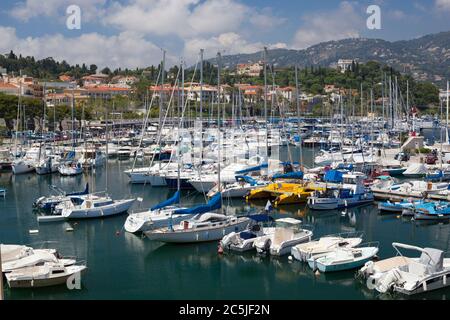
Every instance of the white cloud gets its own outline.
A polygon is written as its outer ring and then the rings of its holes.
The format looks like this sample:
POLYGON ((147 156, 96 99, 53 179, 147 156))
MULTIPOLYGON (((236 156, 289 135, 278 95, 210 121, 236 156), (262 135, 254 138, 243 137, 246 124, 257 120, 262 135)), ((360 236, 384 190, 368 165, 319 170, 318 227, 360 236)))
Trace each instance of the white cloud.
POLYGON ((293 47, 299 49, 303 49, 319 43, 334 40, 339 40, 347 38, 356 38, 360 36, 361 29, 365 27, 364 15, 358 14, 353 4, 344 0, 336 11, 322 12, 315 14, 310 13, 302 18, 303 22, 303 27, 296 32, 293 42, 293 47))
POLYGON ((71 5, 77 5, 81 7, 82 17, 85 21, 90 21, 102 14, 102 7, 106 4, 107 0, 31 0, 27 0, 18 3, 10 12, 11 15, 16 18, 23 21, 27 21, 32 18, 40 16, 56 16, 60 13, 66 14, 66 8, 71 5))
MULTIPOLYGON (((2 34, 2 40, 0 43, 0 52, 6 53, 12 50, 25 56, 33 56, 38 59, 49 57, 53 57, 57 61, 65 60, 72 64, 96 64, 101 67, 108 66, 112 68, 129 68, 142 67, 159 63, 162 55, 161 50, 155 45, 147 40, 140 34, 132 32, 125 32, 112 36, 106 36, 96 33, 89 33, 73 38, 67 38, 60 34, 48 35, 33 38, 33 37, 22 38, 18 37, 14 28, 0 26, 0 34, 2 34)), ((178 61, 172 56, 168 54, 168 63, 173 64, 178 61)))
POLYGON ((435 5, 438 10, 441 10, 450 11, 450 0, 435 0, 435 5))
POLYGON ((163 36, 168 35, 174 35, 184 38, 203 36, 218 36, 223 33, 236 32, 245 26, 263 26, 267 28, 271 28, 285 21, 282 17, 273 17, 270 12, 251 7, 237 0, 207 0, 203 1, 197 0, 134 0, 127 4, 114 3, 109 9, 104 21, 105 24, 114 26, 121 30, 127 30, 150 33, 163 36))

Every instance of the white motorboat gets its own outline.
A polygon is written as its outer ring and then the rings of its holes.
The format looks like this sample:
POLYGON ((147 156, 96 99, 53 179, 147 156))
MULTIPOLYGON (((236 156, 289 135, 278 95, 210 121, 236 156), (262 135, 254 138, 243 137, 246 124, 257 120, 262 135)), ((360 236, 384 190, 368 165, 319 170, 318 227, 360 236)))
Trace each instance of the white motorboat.
POLYGON ((312 231, 301 228, 302 221, 291 218, 276 219, 276 227, 273 233, 266 237, 255 240, 254 245, 258 253, 268 253, 274 256, 282 256, 290 253, 292 247, 302 243, 311 241, 313 235, 312 231))
POLYGON ((422 248, 399 243, 393 243, 393 247, 397 251, 398 257, 380 261, 378 265, 368 263, 359 271, 368 278, 367 282, 369 289, 376 289, 379 293, 393 292, 408 295, 413 295, 443 288, 450 285, 449 276, 450 278, 450 259, 444 258, 444 252, 440 250, 431 248, 422 248), (415 251, 421 253, 418 259, 414 258, 404 257, 400 251, 400 247, 402 249, 415 251))
POLYGON ((364 246, 366 247, 346 248, 337 248, 323 256, 318 258, 314 258, 312 257, 307 260, 309 267, 313 270, 318 270, 323 273, 350 270, 361 267, 370 260, 374 259, 378 252, 379 251, 378 246, 364 246))
POLYGON ((59 173, 63 176, 75 176, 83 173, 83 168, 80 163, 76 162, 67 162, 69 163, 64 163, 59 166, 58 169, 59 173))
POLYGON ((57 263, 45 263, 45 265, 22 268, 14 271, 5 275, 9 288, 28 288, 45 287, 66 284, 69 278, 76 274, 80 275, 88 268, 84 265, 75 265, 67 266, 57 263))
POLYGON ((263 222, 271 222, 274 220, 266 214, 262 214, 260 215, 253 215, 248 217, 254 221, 254 223, 250 224, 248 229, 241 232, 233 232, 223 237, 220 244, 223 249, 229 250, 237 252, 243 252, 253 250, 255 249, 254 244, 255 241, 261 240, 266 237, 268 237, 275 232, 275 227, 263 227, 263 222))
POLYGON ((32 254, 17 259, 2 263, 2 269, 4 273, 8 273, 21 268, 37 266, 42 265, 48 262, 59 263, 65 266, 75 265, 76 261, 75 259, 67 259, 61 258, 55 250, 51 249, 34 249, 32 254))
POLYGON ((21 245, 12 245, 0 244, 1 248, 1 256, 2 264, 12 261, 20 259, 33 254, 33 248, 27 246, 21 245))
POLYGON ((333 235, 320 238, 319 240, 313 241, 295 246, 291 250, 291 254, 296 260, 304 262, 311 258, 318 258, 327 254, 332 251, 336 250, 338 248, 354 248, 362 243, 362 235, 358 236, 353 236, 350 234, 347 235, 333 235))
POLYGON ((310 197, 308 197, 308 207, 313 210, 333 210, 352 207, 369 204, 374 202, 374 196, 371 190, 366 189, 363 183, 362 178, 358 178, 356 184, 347 184, 337 187, 333 186, 327 187, 325 191, 317 191, 310 197))
POLYGON ((65 201, 56 206, 55 213, 61 214, 61 216, 67 219, 77 219, 100 218, 116 215, 127 212, 131 207, 135 201, 135 199, 113 200, 108 196, 98 196, 91 194, 82 198, 82 204, 76 204, 72 200, 65 201))
POLYGON ((144 232, 147 237, 151 240, 169 243, 188 243, 207 242, 220 240, 226 235, 232 232, 239 232, 245 230, 251 221, 248 217, 241 217, 229 216, 213 213, 207 213, 198 215, 191 219, 182 221, 179 225, 171 226, 168 227, 144 232))

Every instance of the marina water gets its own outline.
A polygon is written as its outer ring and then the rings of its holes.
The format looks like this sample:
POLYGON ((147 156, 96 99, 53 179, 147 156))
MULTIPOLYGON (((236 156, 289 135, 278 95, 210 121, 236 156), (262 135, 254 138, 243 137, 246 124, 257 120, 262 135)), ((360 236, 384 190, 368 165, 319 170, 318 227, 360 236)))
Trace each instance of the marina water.
MULTIPOLYGON (((93 184, 96 191, 105 191, 105 168, 96 170, 94 174, 86 174, 77 177, 43 176, 32 174, 15 176, 10 173, 0 173, 0 185, 8 190, 6 199, 0 199, 0 242, 7 244, 28 244, 37 248, 41 245, 58 249, 64 256, 74 256, 86 261, 88 269, 82 280, 82 290, 68 290, 65 286, 34 289, 13 290, 5 289, 6 299, 265 299, 271 300, 282 299, 388 299, 368 290, 365 284, 354 279, 355 271, 315 275, 305 263, 291 262, 286 258, 261 257, 252 252, 244 255, 231 254, 217 255, 217 243, 178 245, 165 245, 149 241, 145 238, 124 232, 123 227, 126 215, 104 219, 43 224, 38 225, 31 203, 37 198, 50 193, 49 185, 55 185, 67 191, 83 189, 86 182, 93 184), (34 235, 28 234, 31 229, 38 229, 39 233, 34 235), (73 227, 74 232, 67 232, 66 227, 73 227)), ((335 233, 361 231, 365 233, 364 242, 380 241, 380 258, 386 258, 395 254, 391 242, 401 242, 419 246, 437 248, 448 252, 450 243, 450 224, 412 222, 409 218, 403 218, 392 215, 380 215, 375 205, 341 211, 311 212, 304 206, 293 205, 274 210, 274 217, 299 217, 306 224, 314 226, 314 238, 335 233)), ((109 160, 108 183, 108 193, 114 198, 143 197, 143 204, 135 203, 134 210, 147 208, 168 198, 172 193, 165 188, 129 184, 127 176, 122 172, 132 166, 132 161, 109 160)), ((228 214, 241 214, 264 211, 265 203, 247 204, 242 200, 223 201, 228 214)), ((450 289, 444 289, 413 297, 417 299, 450 299, 450 289)), ((205 200, 202 195, 183 193, 182 204, 187 205, 201 203, 205 200)), ((313 151, 307 148, 304 152, 305 165, 312 165, 313 151)), ((298 151, 291 148, 293 158, 298 160, 298 151)))

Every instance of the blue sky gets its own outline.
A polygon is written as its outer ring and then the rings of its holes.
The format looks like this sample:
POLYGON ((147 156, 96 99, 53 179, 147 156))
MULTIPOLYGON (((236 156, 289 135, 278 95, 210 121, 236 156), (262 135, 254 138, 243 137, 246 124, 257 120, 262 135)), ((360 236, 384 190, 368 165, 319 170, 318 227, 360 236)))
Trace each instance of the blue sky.
POLYGON ((0 52, 4 53, 13 50, 24 55, 33 55, 39 58, 51 56, 59 60, 64 59, 71 63, 93 63, 103 66, 135 68, 157 63, 161 56, 161 48, 167 50, 168 63, 178 63, 182 57, 189 63, 195 62, 200 48, 204 48, 209 58, 220 50, 224 54, 257 52, 263 47, 300 49, 325 41, 353 37, 381 38, 390 41, 411 39, 427 34, 450 30, 450 0, 413 0, 409 1, 387 0, 364 0, 360 1, 324 0, 151 0, 2 0, 0 6, 0 52), (69 30, 66 26, 66 9, 71 3, 81 7, 81 30, 69 30), (366 10, 369 5, 377 5, 381 7, 382 30, 369 30, 366 26, 367 15, 366 10))

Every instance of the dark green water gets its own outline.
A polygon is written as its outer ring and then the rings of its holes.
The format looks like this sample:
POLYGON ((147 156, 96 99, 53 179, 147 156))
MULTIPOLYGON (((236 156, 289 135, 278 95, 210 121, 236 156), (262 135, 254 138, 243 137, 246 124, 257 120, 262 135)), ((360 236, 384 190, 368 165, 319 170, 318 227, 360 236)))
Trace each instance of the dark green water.
MULTIPOLYGON (((13 176, 9 173, 1 173, 0 185, 8 191, 6 200, 0 199, 0 243, 33 244, 45 241, 56 241, 47 246, 57 248, 65 255, 76 256, 87 261, 88 271, 82 280, 82 290, 69 291, 65 286, 30 290, 6 290, 6 299, 272 299, 380 299, 354 278, 354 272, 315 276, 308 267, 297 262, 290 263, 287 258, 261 258, 252 253, 243 255, 226 254, 220 257, 217 253, 217 243, 193 245, 161 245, 121 231, 126 215, 107 219, 38 225, 32 210, 32 202, 38 197, 49 193, 48 185, 53 184, 68 190, 82 189, 89 176, 82 176, 75 178, 62 178, 57 175, 45 177, 34 175, 13 176), (29 235, 29 229, 39 229, 39 235, 29 235), (74 233, 68 233, 64 230, 70 225, 74 228, 74 233)), ((291 206, 275 212, 277 216, 299 216, 308 224, 314 225, 314 237, 341 232, 362 231, 366 234, 365 241, 380 241, 380 258, 385 258, 394 254, 391 242, 402 242, 414 245, 434 247, 447 251, 450 243, 450 226, 446 224, 420 224, 392 216, 380 216, 374 205, 348 211, 349 215, 343 217, 340 211, 321 213, 310 213, 303 207, 291 206)), ((130 185, 123 171, 131 166, 131 162, 120 162, 112 159, 109 163, 109 193, 116 198, 131 196, 145 198, 142 207, 146 208, 169 197, 169 190, 130 185)), ((229 210, 240 212, 262 210, 265 203, 251 207, 239 200, 227 204, 229 210)), ((445 289, 416 297, 422 299, 445 299, 450 296, 450 290, 445 289)), ((96 190, 104 190, 106 171, 96 170, 96 190)), ((200 203, 204 197, 185 194, 184 204, 200 203)), ((312 158, 309 152, 308 159, 312 158)))

